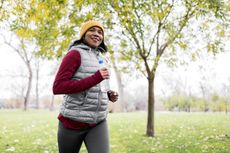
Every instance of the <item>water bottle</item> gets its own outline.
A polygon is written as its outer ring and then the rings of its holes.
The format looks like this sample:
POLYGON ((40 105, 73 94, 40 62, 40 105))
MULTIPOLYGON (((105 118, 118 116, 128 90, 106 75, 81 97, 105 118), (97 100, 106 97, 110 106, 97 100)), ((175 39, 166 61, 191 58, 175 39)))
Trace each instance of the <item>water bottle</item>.
MULTIPOLYGON (((106 92, 110 90, 109 79, 103 79, 105 80, 101 81, 100 85, 101 89, 102 92, 106 92)), ((104 62, 104 59, 100 58, 98 62, 99 62, 100 68, 100 69, 103 68, 107 68, 108 70, 108 64, 107 66, 106 62, 104 62)))

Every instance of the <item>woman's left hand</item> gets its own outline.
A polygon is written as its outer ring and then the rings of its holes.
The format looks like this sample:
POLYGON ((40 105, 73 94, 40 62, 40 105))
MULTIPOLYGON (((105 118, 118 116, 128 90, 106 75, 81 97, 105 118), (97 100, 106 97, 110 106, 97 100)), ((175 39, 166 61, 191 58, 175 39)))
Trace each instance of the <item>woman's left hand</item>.
POLYGON ((115 102, 118 100, 118 93, 114 91, 110 90, 109 92, 108 90, 108 96, 110 101, 115 102))

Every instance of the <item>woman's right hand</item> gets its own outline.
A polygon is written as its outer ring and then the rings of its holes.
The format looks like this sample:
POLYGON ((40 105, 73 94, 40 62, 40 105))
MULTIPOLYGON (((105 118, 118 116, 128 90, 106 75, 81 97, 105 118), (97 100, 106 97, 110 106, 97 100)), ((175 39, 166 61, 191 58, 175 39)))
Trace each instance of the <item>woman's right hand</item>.
POLYGON ((101 68, 99 71, 103 79, 109 79, 110 77, 110 76, 109 72, 107 68, 101 68))

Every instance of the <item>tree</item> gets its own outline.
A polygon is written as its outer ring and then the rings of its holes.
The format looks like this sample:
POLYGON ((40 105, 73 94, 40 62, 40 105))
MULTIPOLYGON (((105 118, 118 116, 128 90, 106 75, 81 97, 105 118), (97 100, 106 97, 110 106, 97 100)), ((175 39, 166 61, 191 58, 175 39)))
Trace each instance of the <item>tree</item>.
POLYGON ((39 97, 40 99, 39 94, 39 85, 40 75, 39 77, 40 73, 40 59, 38 58, 36 58, 35 65, 35 71, 36 77, 35 82, 36 80, 35 87, 35 105, 37 106, 35 106, 38 110, 40 106, 39 105, 39 97))
MULTIPOLYGON (((62 19, 62 15, 66 12, 61 9, 63 7, 63 3, 65 7, 65 1, 55 1, 51 0, 47 2, 38 2, 31 0, 20 0, 16 1, 10 0, 6 2, 2 1, 1 6, 3 6, 0 13, 2 14, 1 19, 1 24, 6 26, 4 27, 9 27, 7 30, 12 33, 14 37, 13 41, 4 37, 5 43, 8 45, 18 54, 25 64, 28 71, 28 79, 27 88, 24 100, 24 110, 27 110, 27 105, 29 98, 31 90, 32 80, 33 76, 33 72, 31 66, 32 58, 36 58, 35 54, 38 54, 46 49, 52 49, 56 47, 55 45, 46 47, 50 45, 50 41, 58 44, 62 47, 65 42, 63 39, 56 39, 58 33, 56 29, 59 29, 57 22, 62 19), (19 40, 18 46, 15 40, 19 40), (63 43, 57 43, 61 40, 63 43)), ((53 49, 52 52, 47 52, 47 57, 52 57, 54 53, 53 49)), ((60 53, 57 53, 57 56, 60 56, 60 53)), ((35 79, 38 81, 38 78, 35 79)), ((38 91, 35 92, 38 93, 38 91)), ((38 100, 38 94, 37 97, 38 100)))
POLYGON ((22 2, 17 3, 13 1, 6 1, 8 2, 4 2, 5 6, 2 10, 3 13, 4 11, 4 16, 2 16, 2 25, 11 33, 11 37, 9 39, 4 36, 4 34, 0 34, 2 35, 4 39, 4 43, 11 47, 19 56, 25 64, 26 67, 28 71, 28 79, 26 92, 24 98, 24 109, 26 112, 31 91, 32 81, 33 75, 31 63, 33 56, 33 45, 28 37, 29 36, 31 31, 28 31, 27 26, 28 28, 28 23, 25 19, 26 17, 23 12, 27 5, 22 2))
POLYGON ((121 40, 126 43, 129 48, 122 56, 124 56, 131 62, 135 64, 135 68, 139 70, 147 78, 148 84, 148 114, 146 136, 154 136, 154 108, 155 100, 154 87, 154 82, 158 66, 161 62, 174 63, 176 59, 176 55, 178 54, 177 50, 180 49, 186 50, 191 49, 188 53, 193 59, 198 55, 199 48, 191 48, 191 39, 199 39, 195 36, 199 33, 205 33, 212 22, 219 26, 211 33, 216 36, 208 35, 208 38, 205 38, 203 42, 207 45, 208 50, 213 53, 218 53, 221 48, 222 38, 226 36, 224 31, 219 27, 227 26, 223 21, 228 12, 225 7, 223 1, 213 1, 207 0, 203 1, 193 0, 178 1, 170 0, 151 0, 147 1, 139 0, 126 1, 114 0, 108 0, 99 6, 107 6, 107 7, 102 14, 107 11, 113 13, 113 18, 111 19, 116 25, 120 25, 122 33, 127 38, 121 40), (205 19, 205 27, 199 26, 199 30, 198 33, 192 33, 193 26, 205 19), (215 35, 218 30, 221 35, 215 35))
POLYGON ((205 79, 203 76, 202 81, 200 81, 200 89, 202 94, 203 102, 204 102, 203 105, 204 106, 203 111, 206 112, 209 110, 208 101, 208 96, 209 92, 208 94, 209 90, 208 86, 209 85, 205 84, 205 79))
POLYGON ((229 101, 230 87, 230 78, 228 78, 227 83, 223 84, 222 83, 222 88, 221 92, 223 93, 223 100, 225 104, 225 113, 227 114, 229 110, 228 109, 229 101))
MULTIPOLYGON (((27 84, 26 91, 23 102, 24 104, 24 108, 25 112, 27 109, 27 105, 29 100, 30 92, 31 94, 32 79, 33 75, 32 71, 31 62, 33 56, 31 55, 29 50, 26 47, 27 44, 25 40, 23 39, 19 39, 19 41, 20 41, 18 45, 20 46, 14 46, 13 42, 10 40, 6 40, 5 36, 4 38, 4 43, 11 47, 13 50, 13 51, 17 53, 24 63, 27 69, 28 72, 27 81, 28 79, 27 84)), ((14 42, 15 44, 15 41, 14 42)))

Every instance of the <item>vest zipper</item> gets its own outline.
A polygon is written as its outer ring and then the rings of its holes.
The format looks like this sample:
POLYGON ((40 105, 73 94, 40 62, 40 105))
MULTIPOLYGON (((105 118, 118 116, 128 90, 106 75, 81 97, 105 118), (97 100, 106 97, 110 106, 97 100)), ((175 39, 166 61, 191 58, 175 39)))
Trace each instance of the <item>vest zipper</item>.
POLYGON ((86 103, 88 96, 88 90, 87 90, 85 91, 84 92, 84 97, 82 105, 84 105, 84 103, 86 103))
POLYGON ((99 91, 98 103, 97 108, 95 114, 96 115, 94 120, 96 124, 97 122, 97 121, 98 115, 97 117, 99 109, 101 106, 102 97, 102 93, 103 92, 99 91))

